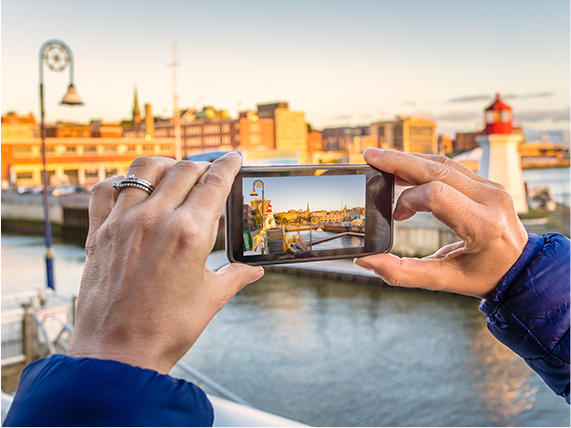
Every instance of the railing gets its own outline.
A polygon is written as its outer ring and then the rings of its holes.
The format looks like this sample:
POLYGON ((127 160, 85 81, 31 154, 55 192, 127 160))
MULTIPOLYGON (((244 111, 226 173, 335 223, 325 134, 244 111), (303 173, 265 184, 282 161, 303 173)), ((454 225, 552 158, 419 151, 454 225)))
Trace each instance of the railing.
POLYGON ((253 408, 254 406, 244 400, 238 396, 217 383, 202 373, 183 362, 179 361, 175 366, 173 370, 179 369, 188 375, 197 380, 197 385, 202 388, 206 386, 222 397, 239 404, 253 408))
MULTIPOLYGON (((73 326, 54 315, 39 315, 34 311, 34 307, 43 306, 48 299, 54 300, 57 296, 45 290, 41 290, 2 297, 2 306, 8 310, 2 312, 2 366, 8 366, 14 364, 28 362, 60 352, 67 352, 69 340, 73 330, 73 326), (23 302, 23 307, 10 309, 23 302), (45 327, 49 322, 49 330, 45 327)), ((250 404, 197 370, 184 363, 179 361, 172 370, 182 372, 184 378, 191 377, 202 388, 206 387, 219 396, 239 404, 254 408, 250 404)))

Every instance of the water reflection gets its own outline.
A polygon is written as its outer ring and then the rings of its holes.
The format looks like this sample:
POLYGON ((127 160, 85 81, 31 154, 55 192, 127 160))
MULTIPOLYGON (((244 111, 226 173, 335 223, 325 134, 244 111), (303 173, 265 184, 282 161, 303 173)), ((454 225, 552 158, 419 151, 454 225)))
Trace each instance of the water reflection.
POLYGON ((473 362, 477 367, 472 374, 482 380, 477 384, 487 416, 494 424, 503 425, 510 425, 516 415, 533 408, 533 404, 536 400, 537 388, 530 385, 531 373, 527 367, 521 364, 521 359, 499 341, 489 339, 490 333, 484 325, 476 334, 471 342, 474 354, 473 362))

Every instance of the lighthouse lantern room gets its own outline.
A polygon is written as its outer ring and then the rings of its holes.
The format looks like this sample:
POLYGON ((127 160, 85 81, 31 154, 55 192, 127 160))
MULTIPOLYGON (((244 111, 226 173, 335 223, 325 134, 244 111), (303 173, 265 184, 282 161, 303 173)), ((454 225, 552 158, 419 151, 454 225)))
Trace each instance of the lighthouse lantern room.
POLYGON ((500 93, 497 93, 494 102, 484 110, 485 129, 484 133, 488 135, 493 134, 512 134, 513 132, 512 108, 501 100, 500 93))

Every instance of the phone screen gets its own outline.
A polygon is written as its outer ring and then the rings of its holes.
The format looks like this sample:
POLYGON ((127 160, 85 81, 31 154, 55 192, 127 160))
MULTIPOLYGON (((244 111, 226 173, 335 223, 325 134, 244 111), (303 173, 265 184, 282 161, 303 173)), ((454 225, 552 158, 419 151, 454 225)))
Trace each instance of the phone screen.
POLYGON ((245 240, 244 255, 253 255, 291 253, 345 248, 364 247, 365 241, 365 225, 366 211, 365 207, 366 175, 324 175, 318 176, 271 177, 242 177, 243 201, 243 221, 245 240))
POLYGON ((294 262, 354 257, 388 251, 392 244, 392 204, 394 188, 394 176, 365 165, 316 165, 302 166, 245 167, 238 173, 227 203, 227 253, 230 261, 253 264, 290 263, 294 262))

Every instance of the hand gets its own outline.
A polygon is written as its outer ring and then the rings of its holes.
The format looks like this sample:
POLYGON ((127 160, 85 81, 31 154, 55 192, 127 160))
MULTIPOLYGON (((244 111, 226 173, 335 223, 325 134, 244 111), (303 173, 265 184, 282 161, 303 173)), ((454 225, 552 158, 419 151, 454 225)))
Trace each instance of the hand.
POLYGON ((77 317, 68 352, 71 356, 114 360, 166 374, 179 359, 184 356, 216 313, 245 285, 263 276, 263 268, 233 263, 214 273, 205 267, 206 260, 214 245, 220 217, 235 176, 240 167, 241 157, 231 152, 212 163, 183 161, 177 162, 167 158, 136 158, 127 172, 150 182, 156 187, 151 195, 138 188, 126 187, 117 195, 111 184, 123 177, 109 179, 94 186, 89 209, 90 228, 86 246, 87 256, 78 300, 77 317))
POLYGON ((422 259, 402 258, 389 254, 379 254, 354 260, 357 265, 375 271, 383 280, 392 285, 448 291, 482 298, 486 298, 520 256, 527 242, 528 236, 515 211, 512 199, 502 186, 481 177, 462 165, 443 156, 410 154, 395 151, 368 148, 364 154, 365 161, 378 169, 395 174, 398 185, 413 186, 402 193, 396 205, 393 216, 395 220, 400 221, 410 218, 417 212, 432 212, 435 217, 449 227, 463 241, 445 246, 432 255, 422 259))

